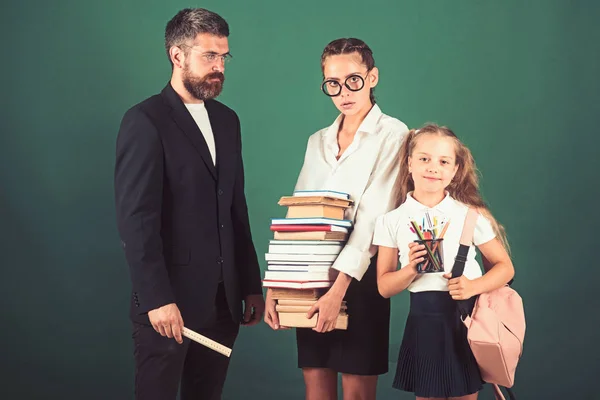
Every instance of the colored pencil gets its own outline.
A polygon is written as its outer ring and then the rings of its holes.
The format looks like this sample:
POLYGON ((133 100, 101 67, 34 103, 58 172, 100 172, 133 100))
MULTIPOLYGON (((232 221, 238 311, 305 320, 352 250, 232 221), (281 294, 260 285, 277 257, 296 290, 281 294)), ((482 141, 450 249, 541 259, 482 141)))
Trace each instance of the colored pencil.
MULTIPOLYGON (((443 239, 443 237, 449 225, 450 221, 447 221, 449 222, 445 224, 440 235, 438 239, 439 240, 443 239)), ((440 242, 438 240, 434 245, 432 251, 433 252, 435 252, 440 242)), ((423 269, 425 269, 427 267, 429 260, 426 260, 425 265, 424 263, 423 269)), ((438 263, 435 263, 437 268, 439 269, 439 265, 436 264, 438 263)))
MULTIPOLYGON (((437 261, 433 255, 431 249, 426 245, 428 244, 424 244, 430 258, 433 262, 435 265, 436 269, 439 269, 440 267, 437 261)), ((424 241, 425 240, 423 235, 421 231, 417 228, 417 223, 412 220, 411 219, 411 223, 417 232, 418 237, 419 235, 420 240, 424 241)))

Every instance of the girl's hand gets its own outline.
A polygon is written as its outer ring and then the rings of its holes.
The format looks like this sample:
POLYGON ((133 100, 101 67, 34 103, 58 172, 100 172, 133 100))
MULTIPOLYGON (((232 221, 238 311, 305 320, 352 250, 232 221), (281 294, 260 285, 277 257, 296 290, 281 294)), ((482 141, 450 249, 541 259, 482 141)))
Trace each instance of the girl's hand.
POLYGON ((322 333, 325 332, 329 332, 335 329, 338 316, 340 312, 341 305, 343 298, 331 293, 326 293, 314 304, 307 314, 308 319, 312 318, 315 313, 319 313, 316 327, 312 330, 322 333))
POLYGON ((448 285, 451 297, 455 300, 466 300, 472 297, 476 294, 474 286, 474 283, 463 275, 459 277, 455 278, 451 278, 451 273, 448 273, 443 276, 448 279, 448 285))
POLYGON ((408 244, 409 248, 409 264, 406 266, 415 270, 416 270, 416 265, 425 260, 425 255, 427 254, 427 250, 425 249, 425 245, 416 243, 417 242, 412 242, 408 244))

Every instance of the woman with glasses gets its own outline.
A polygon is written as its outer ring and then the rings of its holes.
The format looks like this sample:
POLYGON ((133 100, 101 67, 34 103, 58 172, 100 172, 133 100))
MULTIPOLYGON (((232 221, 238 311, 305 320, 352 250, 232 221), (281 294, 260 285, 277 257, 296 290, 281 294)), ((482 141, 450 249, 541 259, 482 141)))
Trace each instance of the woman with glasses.
MULTIPOLYGON (((378 82, 378 70, 375 66, 371 49, 361 40, 351 38, 335 40, 327 45, 322 53, 321 64, 323 73, 322 92, 331 98, 340 114, 331 126, 321 129, 309 138, 304 161, 295 190, 331 190, 349 193, 355 205, 346 211, 345 218, 353 221, 353 228, 343 249, 331 268, 340 271, 331 288, 319 300, 309 313, 309 317, 318 312, 317 326, 313 329, 296 329, 299 367, 303 370, 307 400, 337 399, 338 372, 342 374, 342 385, 345 398, 375 399, 378 375, 388 372, 388 357, 390 302, 378 293, 376 278, 376 248, 371 243, 376 218, 397 206, 392 190, 399 172, 398 156, 402 140, 408 130, 406 125, 397 119, 384 114, 375 102, 373 91, 378 82), (347 330, 333 330, 342 301, 346 301, 349 318, 347 330)), ((280 329, 275 303, 268 289, 265 320, 273 329, 280 329)))

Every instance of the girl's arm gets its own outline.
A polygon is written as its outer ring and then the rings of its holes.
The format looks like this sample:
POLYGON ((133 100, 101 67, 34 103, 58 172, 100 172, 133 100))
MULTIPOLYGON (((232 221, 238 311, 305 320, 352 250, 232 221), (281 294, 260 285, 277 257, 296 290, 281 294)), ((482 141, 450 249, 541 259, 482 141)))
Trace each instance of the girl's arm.
POLYGON ((398 270, 398 249, 379 245, 377 265, 377 283, 379 293, 385 298, 389 298, 405 290, 412 282, 418 274, 416 269, 416 265, 423 260, 426 253, 424 245, 419 245, 411 241, 409 244, 409 264, 398 270))
POLYGON ((482 255, 484 266, 487 272, 482 276, 476 279, 470 280, 463 275, 459 277, 450 279, 450 274, 444 275, 451 280, 448 283, 450 294, 454 300, 464 300, 480 294, 492 291, 501 287, 508 283, 514 277, 514 267, 508 254, 498 239, 495 238, 487 242, 477 246, 482 255))
POLYGON ((474 295, 476 295, 497 289, 507 284, 514 276, 515 272, 511 259, 499 240, 496 238, 477 247, 481 252, 486 273, 482 276, 472 281, 474 285, 474 295))

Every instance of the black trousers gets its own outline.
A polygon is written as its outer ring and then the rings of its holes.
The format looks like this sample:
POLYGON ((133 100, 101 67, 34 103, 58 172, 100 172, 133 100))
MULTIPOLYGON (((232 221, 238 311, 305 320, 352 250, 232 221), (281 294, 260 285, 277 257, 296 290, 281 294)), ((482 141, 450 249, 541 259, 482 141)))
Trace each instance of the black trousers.
MULTIPOLYGON (((135 400, 175 400, 181 383, 181 400, 215 400, 220 399, 229 364, 229 358, 215 351, 184 337, 183 344, 179 344, 173 339, 162 336, 154 330, 152 326, 134 323, 133 332, 135 367, 135 400)), ((239 331, 239 324, 234 322, 228 309, 223 286, 221 284, 215 300, 216 316, 214 323, 208 328, 197 332, 228 347, 232 348, 239 331)))

